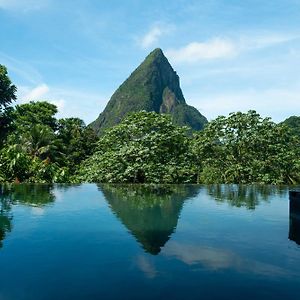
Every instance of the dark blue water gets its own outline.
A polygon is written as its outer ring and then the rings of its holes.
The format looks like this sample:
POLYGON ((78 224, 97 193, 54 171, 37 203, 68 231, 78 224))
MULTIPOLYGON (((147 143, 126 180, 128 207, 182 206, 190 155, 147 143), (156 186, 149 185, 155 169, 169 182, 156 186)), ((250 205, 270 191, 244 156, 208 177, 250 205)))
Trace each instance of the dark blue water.
POLYGON ((289 219, 288 187, 277 188, 268 186, 143 186, 83 185, 77 186, 12 185, 0 187, 0 300, 23 299, 299 299, 300 289, 300 226, 297 218, 289 219))

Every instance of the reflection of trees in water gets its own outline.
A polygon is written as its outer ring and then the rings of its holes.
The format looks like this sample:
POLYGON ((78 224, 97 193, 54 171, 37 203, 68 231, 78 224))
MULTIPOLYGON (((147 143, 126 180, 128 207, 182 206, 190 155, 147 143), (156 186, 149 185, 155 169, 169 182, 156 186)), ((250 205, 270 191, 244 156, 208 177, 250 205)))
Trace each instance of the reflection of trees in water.
POLYGON ((23 184, 22 184, 5 184, 0 186, 0 249, 2 246, 2 242, 6 235, 6 233, 11 231, 12 227, 12 217, 11 211, 12 205, 17 204, 22 204, 41 207, 50 203, 54 202, 55 197, 52 191, 54 186, 50 185, 23 184))
POLYGON ((98 187, 103 193, 113 212, 127 228, 146 251, 154 255, 158 254, 176 228, 178 220, 184 201, 196 195, 199 188, 195 186, 183 185, 118 185, 102 184, 98 187))
POLYGON ((11 204, 9 200, 5 198, 2 197, 2 189, 0 186, 0 248, 2 248, 2 240, 4 240, 6 233, 11 231, 11 223, 12 217, 10 213, 11 208, 11 204))
POLYGON ((14 204, 24 204, 34 206, 43 206, 48 204, 54 202, 55 197, 52 191, 53 187, 52 185, 40 184, 8 184, 2 186, 2 194, 1 192, 2 197, 9 199, 10 202, 14 204))
POLYGON ((267 185, 209 185, 207 187, 207 191, 210 196, 214 197, 217 202, 228 202, 231 206, 240 207, 245 207, 248 209, 253 209, 263 201, 269 202, 271 196, 276 195, 281 195, 287 193, 287 187, 282 187, 267 185))

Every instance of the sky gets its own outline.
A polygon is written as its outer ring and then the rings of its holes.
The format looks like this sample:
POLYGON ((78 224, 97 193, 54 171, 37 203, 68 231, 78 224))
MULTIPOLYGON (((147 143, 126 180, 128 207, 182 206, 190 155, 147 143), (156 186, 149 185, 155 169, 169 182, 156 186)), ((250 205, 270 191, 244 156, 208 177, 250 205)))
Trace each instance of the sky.
POLYGON ((104 108, 112 94, 154 48, 161 48, 180 77, 181 86, 187 103, 195 107, 210 120, 235 111, 247 111, 252 108, 265 117, 270 116, 274 121, 279 122, 292 115, 300 115, 300 0, 171 0, 31 0, 0 0, 0 63, 7 67, 11 79, 18 88, 18 104, 34 100, 46 100, 57 105, 59 110, 58 117, 78 117, 83 119, 87 124, 94 120, 104 108))

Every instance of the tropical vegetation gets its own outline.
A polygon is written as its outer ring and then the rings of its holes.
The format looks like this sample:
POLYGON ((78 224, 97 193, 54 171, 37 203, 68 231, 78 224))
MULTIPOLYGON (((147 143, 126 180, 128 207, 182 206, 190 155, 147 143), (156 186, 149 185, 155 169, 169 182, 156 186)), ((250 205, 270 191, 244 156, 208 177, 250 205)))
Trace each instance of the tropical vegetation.
POLYGON ((61 183, 65 182, 144 183, 250 183, 277 184, 294 184, 300 182, 300 154, 298 124, 297 118, 278 124, 274 123, 270 118, 263 118, 255 111, 231 113, 228 117, 221 116, 210 122, 200 131, 191 131, 191 128, 177 125, 169 114, 141 111, 127 114, 123 120, 115 126, 108 128, 98 137, 91 126, 87 126, 78 118, 56 119, 57 107, 45 101, 31 102, 13 106, 17 90, 9 78, 5 67, 0 65, 0 182, 18 182, 61 183))

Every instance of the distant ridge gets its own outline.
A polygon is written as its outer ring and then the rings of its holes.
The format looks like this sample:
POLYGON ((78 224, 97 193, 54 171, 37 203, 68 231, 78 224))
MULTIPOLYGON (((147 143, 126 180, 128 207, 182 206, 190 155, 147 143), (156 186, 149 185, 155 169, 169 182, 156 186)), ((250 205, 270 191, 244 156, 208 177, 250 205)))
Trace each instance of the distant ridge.
POLYGON ((292 133, 300 137, 300 116, 292 116, 281 122, 286 125, 291 129, 292 133))
POLYGON ((113 126, 121 122, 128 113, 142 110, 149 111, 154 111, 158 113, 164 113, 171 114, 174 123, 180 126, 186 125, 195 130, 201 130, 207 122, 207 119, 195 108, 186 104, 179 82, 179 77, 172 67, 167 59, 164 55, 161 49, 157 48, 150 53, 142 63, 116 91, 112 96, 104 110, 95 121, 89 125, 100 135, 105 129, 113 126))

